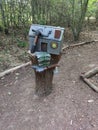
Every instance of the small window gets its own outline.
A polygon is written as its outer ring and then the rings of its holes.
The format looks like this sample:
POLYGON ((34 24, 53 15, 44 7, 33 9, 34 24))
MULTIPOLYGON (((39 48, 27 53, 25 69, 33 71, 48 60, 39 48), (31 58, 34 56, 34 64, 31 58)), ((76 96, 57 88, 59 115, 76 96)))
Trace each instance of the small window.
POLYGON ((47 52, 47 43, 43 43, 42 41, 41 46, 41 51, 46 52, 47 52))
POLYGON ((55 36, 53 36, 57 39, 59 39, 61 35, 61 30, 55 30, 55 36))

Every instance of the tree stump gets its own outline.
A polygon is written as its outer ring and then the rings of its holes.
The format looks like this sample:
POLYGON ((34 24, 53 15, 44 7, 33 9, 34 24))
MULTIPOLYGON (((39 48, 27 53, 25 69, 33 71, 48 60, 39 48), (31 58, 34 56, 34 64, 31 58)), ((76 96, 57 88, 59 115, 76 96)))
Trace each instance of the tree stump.
POLYGON ((53 77, 54 73, 53 72, 55 68, 55 67, 51 68, 45 70, 41 72, 38 72, 34 71, 35 73, 35 82, 36 86, 35 87, 35 94, 39 96, 46 96, 50 94, 52 90, 52 85, 53 77))
MULTIPOLYGON (((54 72, 55 67, 59 66, 58 63, 61 57, 61 53, 60 55, 56 55, 52 54, 51 57, 50 65, 44 68, 46 68, 44 71, 40 72, 36 71, 36 69, 34 69, 35 75, 35 94, 39 96, 46 96, 50 94, 52 90, 52 83, 54 74, 53 70, 54 72)), ((34 56, 36 55, 29 52, 28 55, 29 53, 29 57, 31 61, 31 63, 34 67, 34 65, 37 66, 38 65, 38 61, 36 56, 34 56)))

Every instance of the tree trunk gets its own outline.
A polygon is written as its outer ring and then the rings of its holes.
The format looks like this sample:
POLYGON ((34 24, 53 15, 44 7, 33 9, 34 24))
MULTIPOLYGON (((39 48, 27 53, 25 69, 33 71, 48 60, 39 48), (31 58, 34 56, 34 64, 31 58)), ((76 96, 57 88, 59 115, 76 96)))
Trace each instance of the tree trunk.
POLYGON ((35 81, 36 85, 35 90, 36 95, 41 96, 46 96, 50 94, 52 90, 52 88, 53 74, 54 74, 53 71, 55 67, 48 69, 41 72, 36 72, 35 70, 35 81))
MULTIPOLYGON (((1 20, 3 25, 3 29, 6 27, 5 14, 2 3, 2 0, 0 2, 0 7, 2 20, 1 20)), ((3 30, 3 31, 4 31, 5 30, 3 30)))

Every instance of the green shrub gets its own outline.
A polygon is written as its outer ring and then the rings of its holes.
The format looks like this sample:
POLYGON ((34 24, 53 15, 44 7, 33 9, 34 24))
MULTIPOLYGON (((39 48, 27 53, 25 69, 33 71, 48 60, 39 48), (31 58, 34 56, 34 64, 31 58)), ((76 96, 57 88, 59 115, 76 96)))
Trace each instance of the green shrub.
POLYGON ((17 39, 17 46, 21 48, 25 48, 27 46, 27 42, 17 39))

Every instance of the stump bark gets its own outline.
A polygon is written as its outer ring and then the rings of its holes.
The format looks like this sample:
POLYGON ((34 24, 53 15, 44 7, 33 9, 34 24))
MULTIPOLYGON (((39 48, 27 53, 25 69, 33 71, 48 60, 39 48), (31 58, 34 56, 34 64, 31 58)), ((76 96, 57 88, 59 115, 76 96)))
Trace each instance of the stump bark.
POLYGON ((54 73, 53 72, 55 68, 54 67, 49 69, 48 69, 41 72, 36 72, 35 70, 35 85, 36 83, 35 90, 35 94, 39 96, 46 96, 50 94, 52 90, 52 84, 54 73))
MULTIPOLYGON (((36 69, 34 69, 35 75, 35 94, 39 96, 46 96, 50 94, 52 90, 52 85, 53 87, 52 83, 54 74, 53 70, 54 72, 55 67, 59 66, 58 63, 61 57, 61 53, 60 55, 57 55, 51 54, 51 58, 50 65, 44 68, 46 68, 44 71, 40 72, 36 71, 36 69)), ((38 65, 38 61, 36 56, 34 56, 36 55, 29 52, 28 55, 29 53, 29 57, 31 61, 31 63, 34 67, 34 65, 37 66, 38 65)))

